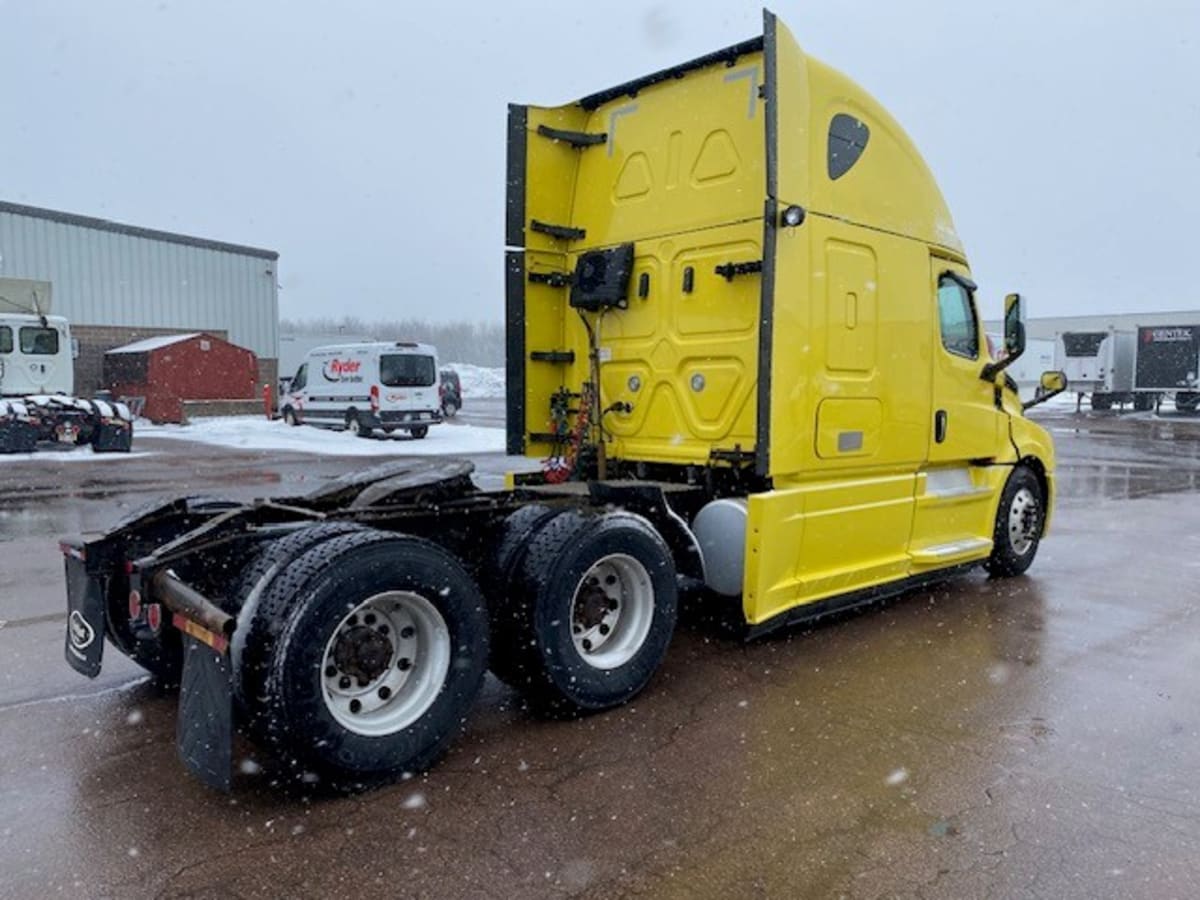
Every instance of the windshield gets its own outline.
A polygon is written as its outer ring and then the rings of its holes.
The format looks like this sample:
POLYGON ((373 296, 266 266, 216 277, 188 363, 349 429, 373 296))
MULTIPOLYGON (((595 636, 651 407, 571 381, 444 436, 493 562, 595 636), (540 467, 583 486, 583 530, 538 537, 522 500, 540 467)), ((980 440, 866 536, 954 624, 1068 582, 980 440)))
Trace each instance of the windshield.
POLYGON ((386 387, 422 387, 431 386, 435 383, 436 369, 433 357, 408 354, 385 354, 380 357, 380 382, 386 387))
POLYGON ((59 350, 59 334, 54 328, 32 327, 22 327, 19 331, 21 352, 30 355, 56 355, 59 350))

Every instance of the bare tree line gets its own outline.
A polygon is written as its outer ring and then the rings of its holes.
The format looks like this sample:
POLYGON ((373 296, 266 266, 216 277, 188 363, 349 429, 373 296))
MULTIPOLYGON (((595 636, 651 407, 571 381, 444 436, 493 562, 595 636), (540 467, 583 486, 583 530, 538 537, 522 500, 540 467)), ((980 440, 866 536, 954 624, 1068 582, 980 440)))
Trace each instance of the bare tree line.
POLYGON ((412 340, 430 343, 437 347, 440 360, 448 362, 460 362, 492 367, 504 365, 504 327, 500 323, 463 321, 440 323, 419 319, 409 319, 365 321, 356 317, 318 317, 302 319, 281 319, 280 326, 282 334, 309 335, 326 335, 343 334, 350 338, 360 338, 383 341, 412 340))

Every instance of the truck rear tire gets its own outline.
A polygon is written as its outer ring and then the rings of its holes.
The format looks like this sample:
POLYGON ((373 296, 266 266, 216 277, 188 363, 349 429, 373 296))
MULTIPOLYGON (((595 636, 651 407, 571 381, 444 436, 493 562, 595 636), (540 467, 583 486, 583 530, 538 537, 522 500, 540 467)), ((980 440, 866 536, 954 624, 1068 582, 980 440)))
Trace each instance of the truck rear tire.
POLYGON ((984 565, 990 574, 997 577, 1007 577, 1023 574, 1032 563, 1036 555, 1045 518, 1045 500, 1041 482, 1032 470, 1024 466, 1017 466, 1010 475, 1001 496, 994 527, 992 553, 984 565))
POLYGON ((1153 393, 1143 392, 1138 392, 1134 394, 1133 403, 1134 410, 1143 412, 1154 410, 1157 399, 1157 395, 1153 393))
POLYGON ((314 773, 338 790, 355 790, 427 768, 441 755, 461 729, 481 684, 487 661, 488 627, 486 608, 477 587, 458 560, 436 544, 415 537, 367 530, 330 539, 301 554, 269 588, 263 600, 276 604, 279 597, 293 598, 278 640, 270 652, 263 700, 268 745, 296 773, 314 773))
POLYGON ((627 512, 612 512, 590 517, 568 509, 542 525, 530 540, 505 602, 511 629, 504 652, 505 679, 522 691, 535 706, 554 715, 599 711, 623 704, 639 693, 661 665, 675 627, 678 602, 675 567, 669 547, 648 520, 627 512))
POLYGON ((1090 398, 1090 404, 1092 409, 1096 411, 1106 411, 1111 409, 1112 405, 1112 396, 1109 394, 1101 394, 1093 393, 1090 398))
POLYGON ((411 436, 415 439, 422 439, 426 437, 428 433, 428 426, 417 426, 410 429, 411 436))
POLYGON ((237 616, 238 621, 231 647, 234 698, 251 734, 261 739, 263 734, 260 698, 263 694, 268 664, 287 617, 287 609, 294 597, 269 590, 274 580, 284 574, 295 559, 325 541, 364 530, 363 526, 350 522, 326 522, 300 529, 267 544, 245 569, 233 594, 238 608, 225 611, 237 616))
POLYGON ((494 675, 512 687, 519 688, 527 681, 522 654, 518 652, 525 635, 523 624, 524 605, 514 583, 532 539, 539 529, 560 512, 540 504, 531 504, 514 511, 504 521, 483 587, 490 601, 491 619, 491 649, 489 666, 494 675), (509 597, 516 598, 516 603, 510 602, 509 597))

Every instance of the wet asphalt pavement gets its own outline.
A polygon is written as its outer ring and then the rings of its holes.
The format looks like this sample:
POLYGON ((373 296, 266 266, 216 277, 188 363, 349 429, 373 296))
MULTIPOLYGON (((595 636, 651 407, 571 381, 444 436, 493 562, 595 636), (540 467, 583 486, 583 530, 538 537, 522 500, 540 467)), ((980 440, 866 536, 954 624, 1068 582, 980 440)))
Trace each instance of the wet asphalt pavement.
MULTIPOLYGON (((1059 502, 1053 529, 1028 577, 992 582, 978 574, 807 630, 794 630, 746 645, 726 636, 696 609, 686 614, 662 672, 632 705, 578 722, 541 721, 522 709, 515 694, 489 677, 466 732, 441 764, 424 776, 356 797, 305 796, 273 786, 274 764, 246 743, 234 749, 240 768, 232 795, 215 794, 187 776, 174 755, 174 698, 161 696, 111 647, 102 677, 89 683, 61 660, 64 594, 55 539, 61 533, 103 527, 133 505, 182 492, 246 496, 286 493, 364 464, 364 460, 226 451, 173 441, 152 442, 157 455, 120 463, 0 464, 0 897, 384 897, 1197 897, 1200 887, 1200 558, 1200 420, 1081 415, 1051 409, 1040 416, 1053 431, 1059 454, 1059 502)), ((476 459, 485 481, 498 478, 506 463, 500 456, 476 459)))

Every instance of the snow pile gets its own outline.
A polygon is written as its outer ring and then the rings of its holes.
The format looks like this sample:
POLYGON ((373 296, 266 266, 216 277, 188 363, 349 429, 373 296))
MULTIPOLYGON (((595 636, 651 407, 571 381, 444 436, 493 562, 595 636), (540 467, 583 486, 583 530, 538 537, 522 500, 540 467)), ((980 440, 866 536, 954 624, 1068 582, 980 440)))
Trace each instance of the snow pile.
POLYGON ((506 394, 505 368, 482 367, 463 363, 451 363, 444 366, 458 372, 465 401, 471 398, 485 399, 494 398, 504 398, 506 394))
POLYGON ((416 440, 399 431, 389 435, 378 432, 370 438, 362 438, 351 432, 326 430, 307 425, 294 427, 277 420, 246 416, 195 418, 190 425, 155 425, 139 420, 135 427, 135 437, 170 438, 248 450, 279 450, 326 455, 356 456, 463 455, 483 453, 503 453, 505 449, 505 433, 503 429, 454 424, 432 425, 425 439, 416 440))

